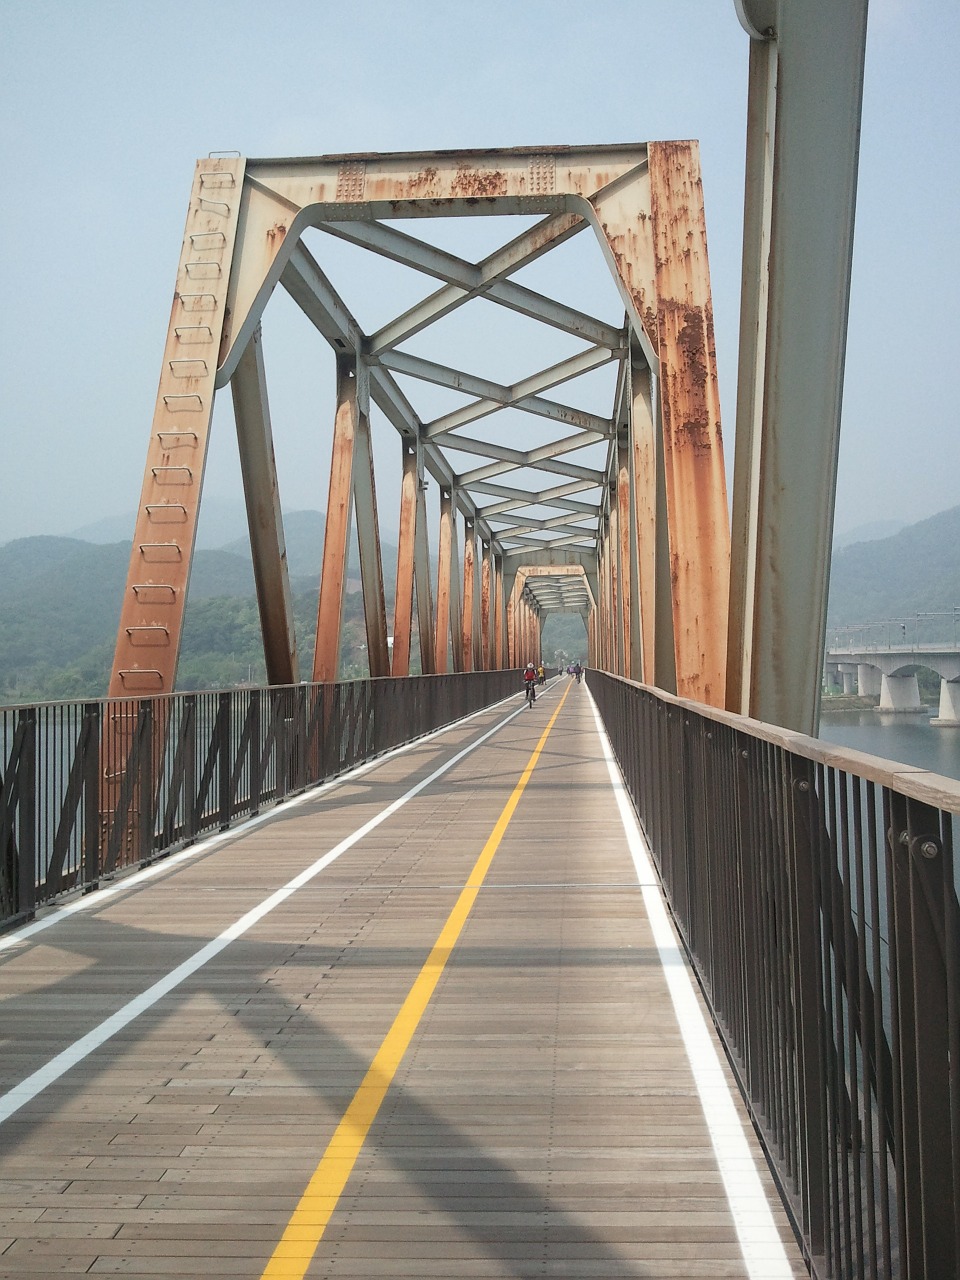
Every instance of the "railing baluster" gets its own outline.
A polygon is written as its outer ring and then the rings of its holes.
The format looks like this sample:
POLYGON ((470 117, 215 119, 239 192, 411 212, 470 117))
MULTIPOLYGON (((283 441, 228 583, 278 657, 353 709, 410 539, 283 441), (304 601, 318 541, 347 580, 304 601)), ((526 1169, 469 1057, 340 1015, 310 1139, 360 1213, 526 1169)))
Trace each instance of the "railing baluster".
POLYGON ((960 1039, 960 909, 953 858, 953 813, 960 813, 960 788, 892 771, 882 761, 838 763, 839 750, 592 670, 589 680, 679 929, 698 974, 814 1275, 824 1280, 928 1280, 960 1274, 960 1039), (879 798, 883 800, 886 857, 878 835, 879 798), (643 758, 636 769, 632 759, 637 736, 643 758), (733 728, 730 750, 714 749, 733 728))

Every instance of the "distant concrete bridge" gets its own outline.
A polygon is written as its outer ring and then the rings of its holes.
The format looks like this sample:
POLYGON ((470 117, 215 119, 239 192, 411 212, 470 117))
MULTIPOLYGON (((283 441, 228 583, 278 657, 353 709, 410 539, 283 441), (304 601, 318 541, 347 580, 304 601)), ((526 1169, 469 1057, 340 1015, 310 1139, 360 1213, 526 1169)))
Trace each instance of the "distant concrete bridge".
POLYGON ((907 644, 897 645, 856 645, 829 648, 825 655, 825 674, 828 683, 842 683, 843 692, 863 696, 880 696, 879 710, 896 712, 921 710, 916 670, 920 666, 932 671, 941 677, 939 713, 932 723, 947 726, 960 725, 960 644, 907 644))

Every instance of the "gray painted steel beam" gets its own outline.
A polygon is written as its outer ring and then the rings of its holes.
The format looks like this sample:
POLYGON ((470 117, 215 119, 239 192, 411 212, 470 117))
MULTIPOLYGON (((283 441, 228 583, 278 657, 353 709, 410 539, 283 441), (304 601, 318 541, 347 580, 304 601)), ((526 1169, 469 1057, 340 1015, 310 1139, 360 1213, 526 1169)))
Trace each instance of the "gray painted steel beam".
POLYGON ((620 331, 602 321, 508 280, 498 279, 489 284, 484 280, 480 267, 379 222, 321 223, 323 230, 337 237, 366 248, 472 293, 481 293, 489 300, 569 333, 593 344, 618 349, 623 345, 623 337, 620 331))
POLYGON ((258 327, 240 358, 231 382, 241 469, 268 683, 279 685, 297 684, 300 680, 293 612, 265 375, 260 331, 258 327))
MULTIPOLYGON (((868 0, 827 7, 821 0, 778 0, 773 27, 776 51, 764 45, 751 59, 750 116, 744 251, 744 301, 740 334, 752 356, 740 369, 738 425, 761 435, 740 442, 735 476, 734 581, 737 606, 732 613, 728 652, 742 655, 734 684, 735 710, 812 735, 817 728, 829 574, 852 249, 868 0)), ((741 0, 740 15, 754 36, 765 34, 773 5, 741 0)))

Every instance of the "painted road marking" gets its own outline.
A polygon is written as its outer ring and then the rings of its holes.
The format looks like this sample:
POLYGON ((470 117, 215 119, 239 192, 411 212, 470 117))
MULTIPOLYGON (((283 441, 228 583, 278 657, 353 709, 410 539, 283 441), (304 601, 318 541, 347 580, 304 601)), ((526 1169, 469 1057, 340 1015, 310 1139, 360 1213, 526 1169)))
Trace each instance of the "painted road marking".
POLYGON ((750 1280, 791 1280, 794 1276, 719 1058, 714 1040, 698 1001, 683 948, 670 921, 651 858, 592 694, 590 699, 619 812, 642 891, 643 899, 699 1096, 750 1280))
MULTIPOLYGON (((520 695, 518 693, 431 732, 392 749, 296 796, 288 798, 276 806, 236 824, 226 831, 207 836, 175 854, 160 857, 153 863, 121 878, 115 883, 88 893, 67 905, 51 907, 42 917, 0 936, 0 951, 11 948, 85 910, 95 908, 188 860, 210 852, 305 803, 320 798, 330 791, 355 780, 385 762, 431 741, 520 695)), ((502 724, 513 718, 515 711, 502 724)))
POLYGON ((196 972, 301 888, 311 881, 330 864, 523 712, 525 707, 521 706, 410 789, 282 887, 274 892, 182 963, 21 1082, 0 1096, 0 1125, 11 1116, 196 972))
POLYGON ((304 1277, 379 1110, 468 917, 494 857, 568 693, 568 686, 537 744, 427 958, 334 1133, 260 1280, 300 1280, 304 1277))

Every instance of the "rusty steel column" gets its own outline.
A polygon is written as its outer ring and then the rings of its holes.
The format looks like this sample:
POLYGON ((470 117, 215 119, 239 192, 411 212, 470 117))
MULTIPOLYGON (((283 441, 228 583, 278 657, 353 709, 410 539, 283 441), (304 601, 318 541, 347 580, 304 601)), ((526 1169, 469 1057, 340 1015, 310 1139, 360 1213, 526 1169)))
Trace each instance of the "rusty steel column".
POLYGON ((504 621, 504 636, 506 651, 506 664, 508 668, 517 666, 518 653, 516 641, 516 608, 515 591, 511 591, 505 600, 504 621))
POLYGON ((703 198, 698 149, 694 143, 656 143, 649 148, 655 253, 661 400, 671 573, 675 580, 673 614, 678 694, 716 706, 724 706, 730 542, 703 198))
POLYGON ((300 678, 287 562, 260 331, 258 326, 241 357, 231 382, 240 461, 265 659, 267 683, 277 685, 297 684, 300 678))
POLYGON ((602 559, 601 594, 601 657, 604 669, 610 671, 614 670, 614 659, 612 607, 613 592, 611 556, 610 514, 608 509, 604 514, 602 521, 601 554, 602 559))
POLYGON ((493 642, 491 623, 491 594, 493 586, 492 575, 492 542, 482 543, 480 590, 480 643, 478 668, 488 670, 493 668, 493 642))
POLYGON ((441 674, 447 672, 447 665, 450 633, 451 560, 454 516, 452 490, 441 486, 438 551, 437 594, 434 637, 435 671, 441 674))
POLYGON ((415 575, 419 639, 421 660, 421 670, 423 674, 435 674, 437 671, 433 629, 434 624, 430 566, 430 554, 425 495, 427 484, 423 469, 422 448, 418 440, 417 451, 417 500, 415 542, 415 575))
POLYGON ((415 548, 417 517, 418 466, 416 444, 407 438, 401 438, 402 471, 393 640, 392 675, 405 676, 409 674, 413 616, 415 548))
POLYGON ((503 579, 503 556, 498 554, 494 556, 493 624, 493 669, 502 670, 508 664, 505 646, 506 642, 504 586, 503 579))
MULTIPOLYGON (((640 352, 634 349, 631 360, 631 418, 630 422, 635 499, 635 524, 637 532, 637 573, 639 592, 638 608, 641 633, 642 668, 633 677, 651 685, 655 684, 655 640, 657 629, 657 585, 658 577, 657 554, 657 441, 653 402, 652 374, 640 352)), ((668 574, 668 562, 662 569, 668 574)))
POLYGON ((610 609, 611 665, 610 670, 619 675, 623 675, 622 602, 619 555, 620 545, 619 522, 619 497, 616 478, 608 484, 609 520, 608 551, 610 571, 610 609))
POLYGON ((462 670, 467 671, 475 670, 479 664, 476 660, 475 647, 476 563, 476 546, 475 525, 472 520, 465 519, 464 527, 463 579, 462 626, 461 636, 462 658, 462 670))
POLYGON ((214 398, 218 356, 224 324, 225 302, 235 245, 244 163, 241 159, 198 160, 190 200, 149 443, 109 688, 110 698, 173 692, 214 398))
POLYGON ((716 360, 699 153, 695 141, 648 143, 649 215, 613 188, 593 198, 598 226, 646 336, 658 357, 663 461, 670 546, 670 569, 677 692, 718 707, 724 704, 730 545, 716 369, 716 360))
POLYGON ((336 409, 319 599, 313 674, 314 682, 333 682, 338 679, 339 657, 353 495, 353 467, 359 412, 358 408, 357 359, 351 353, 336 356, 336 409))
POLYGON ((456 491, 451 492, 450 551, 449 567, 450 571, 450 637, 453 671, 458 673, 464 671, 463 631, 461 580, 461 562, 459 546, 456 491))
POLYGON ((636 678, 632 665, 633 629, 633 598, 631 583, 632 548, 636 543, 632 534, 634 515, 634 505, 631 500, 630 455, 628 433, 626 429, 618 430, 616 455, 617 473, 617 525, 619 537, 618 553, 620 598, 620 673, 628 678, 636 678))
POLYGON ((371 677, 384 677, 390 675, 390 660, 387 639, 386 611, 372 446, 369 416, 369 367, 361 362, 357 369, 357 407, 355 459, 353 471, 354 507, 358 541, 369 672, 371 677))

